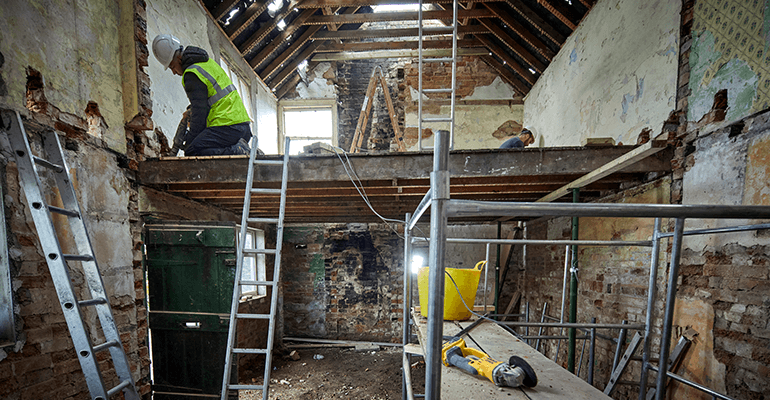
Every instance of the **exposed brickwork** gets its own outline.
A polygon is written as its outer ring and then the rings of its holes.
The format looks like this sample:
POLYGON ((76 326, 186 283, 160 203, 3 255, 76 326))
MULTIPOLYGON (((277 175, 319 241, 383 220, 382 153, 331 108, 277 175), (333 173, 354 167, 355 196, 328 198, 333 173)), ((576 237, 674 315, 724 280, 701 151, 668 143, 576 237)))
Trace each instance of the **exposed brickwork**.
POLYGON ((284 246, 283 292, 285 336, 307 336, 355 340, 386 341, 398 340, 402 316, 402 305, 403 269, 399 255, 403 254, 403 243, 385 224, 351 224, 347 225, 330 225, 287 229, 284 246))

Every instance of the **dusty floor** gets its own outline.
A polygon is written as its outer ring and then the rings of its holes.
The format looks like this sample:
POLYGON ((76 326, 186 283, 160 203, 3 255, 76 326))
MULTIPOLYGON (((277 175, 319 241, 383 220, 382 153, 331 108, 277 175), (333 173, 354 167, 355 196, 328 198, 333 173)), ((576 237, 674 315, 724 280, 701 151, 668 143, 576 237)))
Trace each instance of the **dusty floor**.
MULTIPOLYGON (((327 347, 323 348, 297 349, 300 359, 295 361, 287 357, 274 356, 269 399, 274 400, 356 399, 377 400, 402 399, 402 376, 401 372, 402 354, 400 347, 382 347, 377 351, 357 351, 351 348, 327 347)), ((413 362, 412 373, 418 382, 424 382, 424 362, 413 362)), ((261 391, 240 391, 239 400, 263 399, 261 391)), ((255 377, 255 381, 261 381, 262 370, 258 370, 255 377)), ((420 385, 418 393, 423 393, 420 385)))

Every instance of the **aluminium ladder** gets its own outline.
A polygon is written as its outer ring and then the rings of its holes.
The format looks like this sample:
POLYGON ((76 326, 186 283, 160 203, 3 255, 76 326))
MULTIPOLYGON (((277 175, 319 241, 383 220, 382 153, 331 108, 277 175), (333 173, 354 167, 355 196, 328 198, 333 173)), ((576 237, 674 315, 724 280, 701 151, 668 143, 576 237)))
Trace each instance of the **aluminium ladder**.
POLYGON ((263 400, 267 400, 269 392, 269 379, 271 367, 271 360, 278 300, 277 296, 280 271, 281 252, 283 237, 283 224, 287 191, 289 151, 290 139, 287 137, 285 142, 283 160, 260 160, 256 158, 257 150, 257 140, 255 135, 252 139, 240 230, 239 239, 237 246, 237 262, 229 324, 229 329, 221 395, 221 400, 226 400, 230 390, 263 390, 263 400), (262 385, 250 384, 231 384, 230 379, 230 372, 236 354, 265 354, 265 362, 264 379, 262 385), (236 325, 238 319, 268 319, 267 345, 265 349, 245 348, 235 348, 236 325), (269 314, 243 314, 237 312, 241 296, 241 286, 271 286, 271 294, 270 310, 269 314), (256 257, 263 254, 274 254, 273 280, 251 281, 242 280, 242 269, 245 257, 256 257), (249 223, 265 223, 276 224, 276 249, 266 249, 246 248, 246 231, 249 223), (277 218, 249 218, 251 194, 265 194, 280 195, 279 214, 277 218), (253 188, 254 170, 257 166, 278 166, 282 166, 282 178, 281 189, 263 188, 253 188))
POLYGON ((420 0, 418 11, 418 130, 418 150, 429 149, 434 147, 424 147, 422 143, 423 123, 449 123, 448 131, 450 136, 449 151, 454 147, 454 131, 455 119, 457 56, 458 0, 453 0, 452 26, 430 27, 425 27, 423 17, 423 1, 420 0), (433 88, 427 89, 423 87, 423 67, 424 63, 449 63, 451 70, 451 86, 443 88, 433 88), (425 57, 423 45, 425 35, 445 35, 450 33, 452 37, 452 50, 451 57, 425 57), (449 115, 440 115, 436 117, 423 117, 423 106, 425 94, 449 93, 450 98, 450 106, 449 115))
MULTIPOLYGON (((43 147, 48 159, 40 158, 32 154, 26 132, 18 112, 3 110, 1 130, 5 130, 17 163, 20 184, 23 188, 47 263, 92 400, 105 400, 122 391, 126 400, 140 400, 111 309, 94 253, 57 134, 52 128, 41 132, 43 147), (66 216, 70 232, 78 254, 63 254, 51 213, 66 216), (55 178, 63 206, 59 208, 46 203, 38 167, 48 169, 55 178), (96 353, 109 349, 118 379, 121 383, 110 389, 105 386, 96 353), (98 315, 105 341, 95 346, 84 323, 81 308, 94 307, 98 315), (70 262, 80 262, 92 298, 78 301, 70 276, 70 262)), ((66 228, 57 233, 66 234, 66 228)))

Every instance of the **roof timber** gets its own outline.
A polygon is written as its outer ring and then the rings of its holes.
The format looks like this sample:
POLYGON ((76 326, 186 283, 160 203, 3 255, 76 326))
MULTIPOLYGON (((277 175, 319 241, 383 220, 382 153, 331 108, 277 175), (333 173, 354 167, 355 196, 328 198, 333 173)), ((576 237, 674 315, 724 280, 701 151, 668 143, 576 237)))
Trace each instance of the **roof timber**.
MULTIPOLYGON (((329 41, 315 51, 317 53, 332 52, 355 51, 390 50, 402 49, 411 50, 418 50, 419 41, 390 41, 368 42, 350 42, 338 43, 329 41)), ((423 41, 423 49, 440 48, 444 49, 452 47, 452 40, 427 40, 423 41)), ((486 47, 477 39, 464 39, 457 41, 457 48, 465 48, 486 47)))
POLYGON ((271 40, 269 44, 262 48, 257 55, 253 57, 249 64, 252 68, 256 69, 286 40, 299 28, 300 28, 305 20, 314 14, 318 10, 312 9, 306 9, 301 12, 299 16, 288 25, 284 29, 279 35, 271 40))
MULTIPOLYGON (((418 21, 418 12, 391 12, 389 13, 373 13, 346 15, 326 15, 314 16, 305 21, 305 25, 315 25, 335 23, 335 24, 377 22, 410 21, 418 21)), ((458 10, 458 18, 493 18, 497 16, 492 11, 484 9, 475 9, 473 10, 458 10)), ((451 20, 453 17, 451 10, 423 11, 423 20, 451 20)))
MULTIPOLYGON (((354 39, 377 38, 408 37, 417 37, 419 34, 419 28, 399 28, 395 29, 380 29, 358 30, 319 31, 313 38, 316 39, 354 39)), ((458 34, 479 34, 488 33, 490 29, 477 25, 471 26, 462 26, 458 27, 458 34)), ((437 33, 432 36, 444 35, 444 33, 437 33)), ((429 36, 432 34, 424 32, 424 36, 429 36)))
POLYGON ((498 18, 514 32, 531 46, 539 51, 541 55, 545 57, 550 62, 556 54, 548 48, 543 42, 534 35, 525 27, 512 18, 504 8, 498 3, 487 3, 483 5, 494 13, 498 18))
POLYGON ((497 56, 509 66, 519 78, 533 86, 536 82, 536 78, 518 62, 510 56, 504 50, 494 43, 491 36, 487 35, 478 35, 477 38, 493 53, 497 56))
MULTIPOLYGON (((500 73, 502 78, 516 89, 520 95, 525 95, 529 92, 529 88, 522 84, 519 78, 520 75, 512 73, 505 66, 492 56, 487 55, 480 58, 485 62, 499 73, 500 73)), ((522 73, 526 75, 523 71, 522 73)))
MULTIPOLYGON (((628 153, 632 146, 617 146, 602 148, 552 148, 546 149, 458 151, 450 153, 449 162, 451 194, 453 198, 505 201, 533 201, 628 153)), ((289 184, 286 215, 286 222, 368 222, 377 220, 351 183, 339 159, 333 155, 292 156, 289 165, 289 184)), ((139 180, 142 185, 159 188, 173 194, 227 208, 239 213, 242 207, 248 158, 243 156, 217 157, 166 158, 143 161, 139 167, 139 180)), ((378 212, 389 218, 402 218, 407 211, 412 213, 430 186, 429 176, 432 169, 432 154, 428 152, 415 153, 394 153, 378 155, 348 155, 370 201, 378 212)), ((587 185, 580 193, 589 201, 619 188, 622 183, 640 181, 646 172, 670 171, 670 151, 640 160, 624 169, 587 185)), ((263 216, 278 213, 278 198, 262 195, 252 195, 251 216, 263 216)), ((254 170, 255 187, 278 187, 280 183, 280 168, 260 166, 254 170)))
MULTIPOLYGON (((395 58, 415 58, 419 56, 419 50, 379 50, 375 51, 355 52, 322 53, 312 56, 311 60, 316 62, 372 59, 395 58)), ((421 54, 425 57, 452 57, 452 49, 423 49, 421 54)), ((477 48, 461 48, 457 49, 457 56, 483 56, 488 54, 488 50, 477 48)))
MULTIPOLYGON (((353 6, 357 6, 390 5, 410 5, 415 4, 415 0, 303 0, 295 6, 298 8, 311 8, 353 6)), ((429 3, 438 4, 436 3, 452 4, 454 0, 433 0, 429 3)), ((475 0, 475 2, 487 2, 504 1, 506 0, 475 0)))
POLYGON ((270 2, 266 0, 258 0, 251 4, 242 14, 238 16, 237 20, 225 27, 225 31, 231 41, 240 34, 245 29, 266 9, 270 2))
POLYGON ((545 36, 554 42, 560 45, 566 41, 566 37, 560 33, 533 10, 520 1, 512 0, 507 0, 507 4, 518 13, 545 36))

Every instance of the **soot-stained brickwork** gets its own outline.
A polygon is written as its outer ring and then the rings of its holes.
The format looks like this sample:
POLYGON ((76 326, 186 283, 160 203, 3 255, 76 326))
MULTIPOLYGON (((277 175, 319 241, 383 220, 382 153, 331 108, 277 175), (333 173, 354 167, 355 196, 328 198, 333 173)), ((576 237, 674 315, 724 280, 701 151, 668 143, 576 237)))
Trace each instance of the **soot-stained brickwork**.
POLYGON ((403 242, 388 226, 380 224, 333 224, 308 227, 289 227, 285 230, 283 283, 284 331, 285 336, 319 337, 352 340, 387 341, 398 340, 401 328, 402 308, 403 268, 402 264, 403 242))

